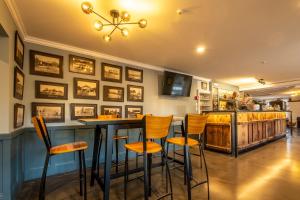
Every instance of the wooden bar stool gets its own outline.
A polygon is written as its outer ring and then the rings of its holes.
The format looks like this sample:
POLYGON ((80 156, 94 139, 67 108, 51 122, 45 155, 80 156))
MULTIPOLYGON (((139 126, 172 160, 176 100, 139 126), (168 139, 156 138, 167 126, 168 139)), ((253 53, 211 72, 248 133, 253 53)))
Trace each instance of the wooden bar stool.
POLYGON ((207 120, 207 116, 206 115, 194 114, 188 114, 185 118, 185 129, 183 128, 181 129, 184 130, 184 137, 178 137, 168 138, 167 141, 167 154, 169 145, 170 144, 176 145, 184 147, 184 165, 185 183, 187 183, 188 197, 189 200, 191 199, 191 189, 192 189, 200 185, 207 183, 207 187, 208 199, 210 198, 209 191, 209 180, 207 166, 204 154, 203 147, 204 149, 203 141, 203 137, 207 120), (195 181, 196 183, 195 185, 191 186, 191 181, 194 180, 192 176, 192 168, 189 147, 193 147, 194 146, 198 146, 200 155, 199 157, 200 159, 200 164, 202 169, 202 158, 204 162, 206 176, 206 180, 204 181, 195 181), (198 139, 193 139, 188 137, 191 135, 198 135, 198 139))
POLYGON ((166 193, 158 198, 159 199, 169 196, 173 199, 173 194, 171 177, 169 168, 167 160, 167 155, 165 151, 165 142, 167 137, 169 133, 170 127, 172 120, 172 116, 163 117, 151 116, 144 116, 143 119, 143 141, 141 142, 130 143, 125 145, 126 152, 125 161, 124 189, 124 199, 127 200, 127 186, 129 179, 128 173, 129 169, 128 164, 128 156, 129 150, 136 153, 143 154, 144 176, 144 199, 147 200, 149 195, 151 197, 151 177, 152 159, 152 155, 156 153, 162 153, 164 163, 162 164, 166 165, 166 193), (162 139, 163 141, 161 145, 153 141, 156 139, 162 139), (170 185, 170 193, 168 187, 168 180, 170 185))
POLYGON ((85 151, 88 147, 87 143, 83 141, 80 141, 56 146, 52 146, 51 142, 45 122, 43 118, 39 117, 35 116, 37 117, 32 117, 32 121, 38 136, 44 143, 47 149, 47 152, 44 167, 40 185, 39 198, 39 200, 44 200, 45 198, 45 188, 47 173, 48 165, 50 157, 53 156, 77 151, 79 154, 80 188, 80 196, 84 195, 84 199, 86 200, 87 198, 86 174, 86 169, 85 158, 84 149, 85 151))

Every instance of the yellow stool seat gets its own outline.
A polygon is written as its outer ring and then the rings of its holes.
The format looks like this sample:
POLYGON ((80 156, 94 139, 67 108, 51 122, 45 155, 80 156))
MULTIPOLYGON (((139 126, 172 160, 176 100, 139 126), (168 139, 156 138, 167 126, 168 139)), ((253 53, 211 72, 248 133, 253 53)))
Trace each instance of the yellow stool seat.
MULTIPOLYGON (((185 144, 185 138, 183 137, 174 137, 172 138, 168 138, 167 141, 169 143, 181 146, 184 146, 185 144)), ((188 138, 188 146, 194 146, 199 145, 199 142, 198 141, 194 139, 188 138)))
MULTIPOLYGON (((146 154, 150 154, 160 152, 162 151, 162 149, 161 145, 154 142, 152 142, 148 141, 146 146, 147 146, 146 152, 148 153, 146 154)), ((138 153, 143 153, 143 142, 136 142, 134 143, 126 144, 124 145, 126 149, 130 150, 131 151, 138 153)))
POLYGON ((84 150, 88 148, 88 144, 86 142, 81 141, 77 142, 71 143, 55 146, 50 149, 50 154, 60 154, 72 152, 82 150, 84 150))

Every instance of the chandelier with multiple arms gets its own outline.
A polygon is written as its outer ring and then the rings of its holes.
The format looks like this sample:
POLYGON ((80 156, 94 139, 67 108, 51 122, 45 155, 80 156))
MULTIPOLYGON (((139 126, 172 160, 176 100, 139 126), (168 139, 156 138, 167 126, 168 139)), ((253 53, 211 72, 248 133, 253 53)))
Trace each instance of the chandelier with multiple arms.
POLYGON ((120 13, 118 10, 112 10, 111 9, 110 14, 112 18, 112 21, 109 20, 93 10, 93 7, 91 3, 87 2, 83 2, 81 5, 82 11, 87 14, 91 14, 92 13, 96 15, 106 22, 104 23, 99 20, 98 20, 94 23, 94 27, 97 31, 101 31, 105 26, 113 26, 113 28, 111 32, 110 33, 103 36, 103 39, 107 42, 111 41, 111 36, 117 29, 120 30, 123 36, 126 37, 130 34, 129 33, 128 29, 123 25, 139 25, 140 28, 145 28, 147 25, 147 20, 145 19, 141 19, 137 22, 129 22, 130 20, 130 15, 128 12, 124 11, 120 13))

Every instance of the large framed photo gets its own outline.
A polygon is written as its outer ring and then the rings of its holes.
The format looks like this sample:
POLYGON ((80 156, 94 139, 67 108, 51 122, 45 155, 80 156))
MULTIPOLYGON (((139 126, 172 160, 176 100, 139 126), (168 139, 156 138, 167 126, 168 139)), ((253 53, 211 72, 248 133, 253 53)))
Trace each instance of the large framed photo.
POLYGON ((136 82, 143 83, 143 70, 132 68, 130 67, 126 67, 126 71, 125 75, 126 81, 136 82))
POLYGON ((83 57, 73 55, 69 55, 69 71, 74 73, 78 73, 88 75, 95 75, 95 61, 96 60, 83 57))
POLYGON ((84 79, 78 78, 74 78, 74 84, 73 88, 74 98, 85 99, 90 99, 99 100, 99 82, 98 80, 84 79))
POLYGON ((119 119, 120 118, 122 117, 122 106, 110 106, 105 105, 101 106, 101 115, 117 115, 119 119))
POLYGON ((139 102, 143 102, 144 100, 144 88, 143 86, 127 85, 127 101, 139 102))
POLYGON ((14 72, 14 97, 21 100, 23 99, 24 87, 24 73, 17 67, 15 67, 14 72))
POLYGON ((41 81, 35 81, 35 96, 36 98, 49 99, 56 99, 67 100, 68 98, 68 84, 60 83, 49 82, 41 81))
POLYGON ((47 53, 30 50, 30 74, 37 75, 53 77, 59 78, 63 78, 63 56, 56 55, 47 53))
POLYGON ((86 118, 97 118, 97 104, 82 104, 72 103, 71 106, 71 120, 76 120, 86 118))
POLYGON ((136 118, 137 116, 137 114, 143 114, 143 106, 130 105, 126 105, 125 108, 125 117, 128 118, 136 118))
POLYGON ((122 83, 122 67, 120 66, 110 64, 106 63, 102 63, 101 66, 101 79, 102 81, 106 81, 122 83))
POLYGON ((35 116, 40 116, 44 117, 47 123, 61 122, 65 122, 65 104, 63 103, 41 103, 33 102, 32 105, 32 117, 35 116))
POLYGON ((14 128, 18 128, 23 126, 24 124, 24 120, 25 106, 21 104, 16 103, 15 105, 14 103, 14 128))
POLYGON ((24 44, 20 36, 16 30, 15 35, 15 40, 14 55, 14 59, 15 61, 21 69, 23 69, 24 57, 24 44))
POLYGON ((107 101, 120 102, 124 102, 124 88, 120 87, 110 86, 103 86, 103 101, 107 101))

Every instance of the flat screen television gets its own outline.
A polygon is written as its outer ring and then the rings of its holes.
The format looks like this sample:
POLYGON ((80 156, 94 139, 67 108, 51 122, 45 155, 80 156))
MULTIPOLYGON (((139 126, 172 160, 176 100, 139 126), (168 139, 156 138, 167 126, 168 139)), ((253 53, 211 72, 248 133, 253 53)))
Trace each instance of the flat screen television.
POLYGON ((191 86, 192 82, 192 76, 190 76, 182 74, 166 71, 164 72, 163 89, 162 93, 163 95, 178 96, 182 96, 189 97, 190 95, 191 86))

